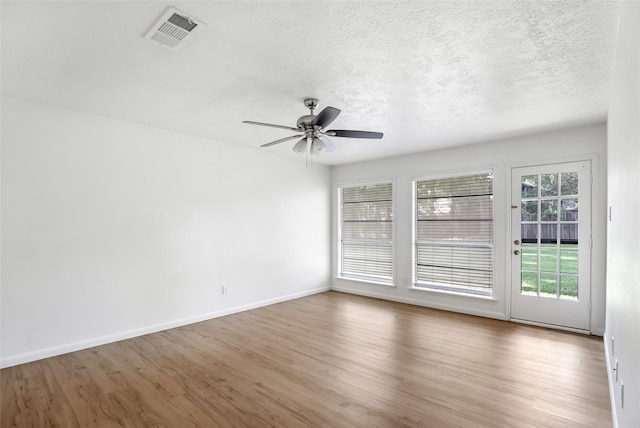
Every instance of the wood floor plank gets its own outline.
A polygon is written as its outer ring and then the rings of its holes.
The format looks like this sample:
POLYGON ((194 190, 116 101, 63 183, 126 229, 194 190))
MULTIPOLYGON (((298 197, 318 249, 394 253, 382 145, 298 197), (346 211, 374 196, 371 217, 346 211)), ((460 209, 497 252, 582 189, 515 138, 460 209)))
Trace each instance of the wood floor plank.
POLYGON ((381 427, 479 427, 537 428, 542 427, 612 427, 602 339, 333 292, 328 292, 225 317, 1 370, 1 427, 381 427))

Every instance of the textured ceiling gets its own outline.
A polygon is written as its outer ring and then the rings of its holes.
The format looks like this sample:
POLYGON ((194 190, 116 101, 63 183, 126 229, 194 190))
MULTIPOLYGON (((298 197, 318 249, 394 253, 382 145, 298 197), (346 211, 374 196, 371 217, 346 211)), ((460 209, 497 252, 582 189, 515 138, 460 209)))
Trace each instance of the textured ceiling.
MULTIPOLYGON (((261 144, 290 135, 289 131, 240 124, 243 119, 293 126, 298 117, 308 113, 302 102, 305 97, 320 98, 320 107, 331 105, 343 111, 330 128, 379 131, 385 134, 384 140, 332 139, 339 149, 315 160, 331 165, 447 147, 562 126, 602 120, 606 117, 619 4, 611 1, 522 1, 339 1, 232 1, 190 2, 129 1, 89 2, 2 2, 2 90, 5 94, 256 148, 261 144), (170 4, 208 25, 178 50, 170 50, 142 37, 170 4)), ((291 141, 264 150, 294 155, 291 141)))

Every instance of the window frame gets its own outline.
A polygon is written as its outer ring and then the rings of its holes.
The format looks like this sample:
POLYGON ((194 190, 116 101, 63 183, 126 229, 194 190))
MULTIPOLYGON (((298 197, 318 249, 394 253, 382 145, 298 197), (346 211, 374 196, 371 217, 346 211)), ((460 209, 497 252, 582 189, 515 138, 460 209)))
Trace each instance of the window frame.
POLYGON ((336 201, 337 205, 336 214, 336 233, 337 239, 336 278, 342 280, 353 281, 390 287, 395 287, 396 263, 396 186, 396 182, 395 178, 380 178, 376 179, 354 181, 342 182, 336 184, 336 201), (385 280, 375 276, 359 275, 356 274, 344 276, 342 272, 343 260, 343 242, 342 235, 343 213, 342 190, 346 188, 351 188, 377 185, 382 184, 391 184, 391 208, 392 212, 391 233, 391 238, 388 242, 391 248, 391 257, 390 261, 391 267, 391 274, 389 279, 385 280))
POLYGON ((495 173, 493 168, 468 171, 459 171, 435 175, 419 176, 412 178, 412 219, 411 242, 412 249, 411 280, 411 284, 410 288, 413 290, 464 297, 495 300, 496 284, 496 229, 497 208, 495 201, 495 173), (492 225, 491 242, 489 246, 491 249, 491 286, 489 290, 485 292, 478 290, 468 289, 454 285, 448 286, 418 282, 417 277, 418 247, 419 243, 417 234, 418 232, 418 182, 442 179, 450 179, 468 177, 482 174, 486 174, 490 175, 493 181, 492 185, 491 200, 491 219, 492 225))

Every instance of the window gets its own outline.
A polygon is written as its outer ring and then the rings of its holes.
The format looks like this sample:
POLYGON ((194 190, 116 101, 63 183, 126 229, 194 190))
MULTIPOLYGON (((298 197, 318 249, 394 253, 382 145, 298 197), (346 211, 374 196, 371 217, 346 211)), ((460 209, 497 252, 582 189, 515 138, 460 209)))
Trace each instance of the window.
POLYGON ((493 273, 493 175, 489 172, 471 175, 420 181, 415 181, 414 270, 414 287, 434 289, 484 295, 492 295, 493 273))
POLYGON ((340 187, 339 192, 340 263, 339 272, 339 277, 388 284, 393 284, 393 225, 392 182, 350 187, 340 187))

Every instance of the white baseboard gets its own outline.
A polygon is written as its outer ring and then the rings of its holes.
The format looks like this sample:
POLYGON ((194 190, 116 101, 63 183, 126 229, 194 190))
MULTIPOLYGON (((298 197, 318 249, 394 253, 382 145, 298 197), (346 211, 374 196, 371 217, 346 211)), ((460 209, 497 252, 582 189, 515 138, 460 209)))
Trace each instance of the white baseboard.
POLYGON ((504 313, 496 312, 486 311, 461 307, 439 303, 427 302, 420 300, 402 297, 391 296, 384 294, 368 291, 364 291, 348 288, 350 287, 338 286, 334 285, 330 288, 335 291, 352 294, 392 301, 430 308, 443 310, 488 318, 503 320, 509 320, 504 313))
POLYGON ((331 290, 326 286, 261 301, 213 312, 202 314, 195 316, 139 328, 91 339, 69 343, 57 346, 21 354, 5 357, 0 360, 0 368, 5 368, 38 360, 85 349, 135 337, 166 330, 212 319, 274 304, 307 296, 331 290))
POLYGON ((610 396, 612 417, 613 421, 613 428, 618 428, 617 408, 615 400, 615 387, 611 362, 609 345, 610 343, 610 338, 606 332, 604 334, 604 349, 606 361, 607 375, 610 396))

